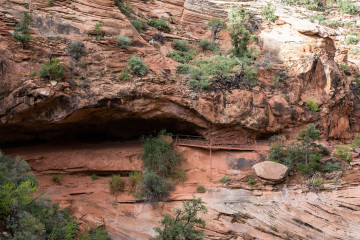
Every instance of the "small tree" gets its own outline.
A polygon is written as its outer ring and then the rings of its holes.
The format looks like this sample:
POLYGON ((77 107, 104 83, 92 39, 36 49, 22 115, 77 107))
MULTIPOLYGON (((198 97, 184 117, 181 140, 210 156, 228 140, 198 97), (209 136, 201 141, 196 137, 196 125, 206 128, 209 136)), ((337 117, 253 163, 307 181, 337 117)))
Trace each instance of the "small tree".
POLYGON ((31 23, 31 19, 28 12, 23 12, 24 15, 21 22, 16 25, 13 37, 15 41, 20 42, 23 49, 27 43, 31 41, 31 37, 30 33, 29 26, 31 23))
POLYGON ((228 18, 230 22, 228 26, 230 30, 230 36, 232 40, 232 44, 234 48, 232 49, 233 55, 237 56, 238 57, 242 57, 248 52, 247 49, 248 44, 255 38, 247 28, 250 18, 250 16, 244 9, 240 8, 232 7, 230 11, 229 10, 228 18))
POLYGON ((59 65, 60 60, 55 58, 49 58, 47 62, 42 65, 40 72, 40 76, 44 78, 48 78, 50 80, 62 79, 64 72, 65 71, 63 66, 60 63, 59 65))
POLYGON ((206 207, 202 203, 201 198, 196 199, 195 196, 192 200, 183 202, 183 206, 182 209, 176 209, 174 212, 174 218, 169 215, 165 215, 161 222, 163 229, 158 227, 153 229, 159 234, 151 240, 162 240, 166 239, 179 240, 203 240, 203 231, 195 228, 196 226, 204 228, 206 223, 203 219, 197 216, 198 213, 206 213, 207 211, 206 207))
POLYGON ((154 172, 150 171, 146 173, 145 174, 143 180, 142 188, 142 192, 141 195, 146 198, 147 201, 152 202, 156 202, 162 199, 164 199, 168 197, 173 187, 167 180, 161 177, 154 172))
POLYGON ((210 29, 212 33, 211 40, 213 42, 217 41, 215 40, 220 40, 220 38, 219 34, 221 31, 226 29, 226 25, 224 21, 220 19, 216 18, 214 18, 210 21, 209 21, 207 25, 208 29, 210 29))
POLYGON ((307 129, 301 131, 297 138, 298 141, 302 147, 303 150, 305 154, 305 164, 308 164, 309 162, 309 155, 311 151, 310 150, 319 146, 320 145, 316 143, 316 141, 320 141, 322 139, 320 135, 320 131, 316 128, 314 124, 310 124, 307 128, 307 129))
POLYGON ((125 181, 121 179, 120 175, 112 175, 112 179, 109 181, 110 193, 114 195, 116 199, 119 194, 119 193, 123 191, 125 186, 125 181))
POLYGON ((183 160, 183 156, 178 152, 173 149, 171 145, 167 140, 170 135, 163 130, 156 136, 143 137, 141 139, 144 143, 144 148, 143 159, 145 168, 150 171, 153 171, 159 175, 164 178, 169 177, 174 174, 179 166, 183 160))

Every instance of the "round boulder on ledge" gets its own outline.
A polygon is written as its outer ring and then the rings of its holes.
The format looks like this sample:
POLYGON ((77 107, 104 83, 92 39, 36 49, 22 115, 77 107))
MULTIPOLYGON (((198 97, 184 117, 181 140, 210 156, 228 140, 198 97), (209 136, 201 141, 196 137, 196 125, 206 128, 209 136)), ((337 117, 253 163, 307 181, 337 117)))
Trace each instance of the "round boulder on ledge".
POLYGON ((253 166, 253 169, 258 177, 268 180, 276 182, 280 182, 280 181, 284 180, 287 175, 289 170, 288 167, 282 164, 271 161, 264 161, 259 163, 258 163, 253 166))

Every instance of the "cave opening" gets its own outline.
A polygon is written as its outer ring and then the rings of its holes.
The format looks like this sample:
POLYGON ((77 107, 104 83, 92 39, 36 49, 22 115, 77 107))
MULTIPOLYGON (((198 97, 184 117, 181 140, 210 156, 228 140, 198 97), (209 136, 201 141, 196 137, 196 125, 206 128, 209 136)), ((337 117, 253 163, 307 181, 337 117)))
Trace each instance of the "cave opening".
POLYGON ((10 125, 0 128, 1 135, 0 144, 1 147, 7 147, 31 144, 45 143, 63 144, 73 142, 89 142, 93 143, 111 141, 118 141, 139 140, 142 136, 153 135, 164 129, 175 136, 176 134, 195 135, 201 135, 204 129, 190 122, 177 118, 151 118, 147 119, 136 117, 131 118, 113 119, 96 118, 69 122, 55 123, 29 123, 22 125, 10 125))

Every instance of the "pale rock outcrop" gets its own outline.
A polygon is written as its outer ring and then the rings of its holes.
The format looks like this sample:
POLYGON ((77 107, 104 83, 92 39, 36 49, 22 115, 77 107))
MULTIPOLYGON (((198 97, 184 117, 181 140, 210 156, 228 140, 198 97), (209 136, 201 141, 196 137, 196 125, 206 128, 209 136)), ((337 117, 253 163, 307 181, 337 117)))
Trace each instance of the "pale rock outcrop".
POLYGON ((277 182, 284 180, 287 175, 289 170, 288 167, 282 164, 271 161, 265 161, 258 163, 253 166, 253 169, 257 176, 264 179, 272 181, 277 182))

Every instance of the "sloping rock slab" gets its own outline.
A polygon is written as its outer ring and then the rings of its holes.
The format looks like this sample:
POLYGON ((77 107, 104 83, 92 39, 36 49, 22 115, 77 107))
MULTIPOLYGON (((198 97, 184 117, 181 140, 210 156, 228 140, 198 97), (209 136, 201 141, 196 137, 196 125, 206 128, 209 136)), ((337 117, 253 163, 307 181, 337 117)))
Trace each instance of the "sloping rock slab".
POLYGON ((256 164, 252 167, 258 177, 268 180, 276 182, 280 182, 280 181, 284 180, 288 173, 289 169, 285 165, 271 161, 265 161, 256 164))

